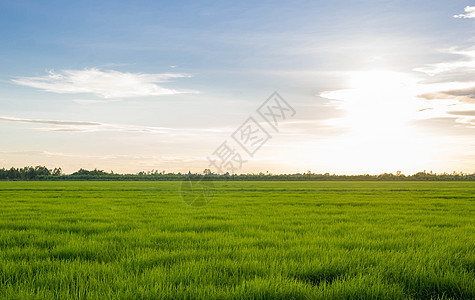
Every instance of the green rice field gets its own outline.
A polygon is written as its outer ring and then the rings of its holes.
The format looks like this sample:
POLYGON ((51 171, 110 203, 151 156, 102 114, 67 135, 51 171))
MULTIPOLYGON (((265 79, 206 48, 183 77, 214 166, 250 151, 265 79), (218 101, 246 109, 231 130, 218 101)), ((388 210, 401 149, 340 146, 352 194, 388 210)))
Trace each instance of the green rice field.
POLYGON ((475 182, 214 182, 214 195, 205 206, 190 206, 181 198, 181 182, 0 182, 0 297, 4 299, 475 299, 475 182))

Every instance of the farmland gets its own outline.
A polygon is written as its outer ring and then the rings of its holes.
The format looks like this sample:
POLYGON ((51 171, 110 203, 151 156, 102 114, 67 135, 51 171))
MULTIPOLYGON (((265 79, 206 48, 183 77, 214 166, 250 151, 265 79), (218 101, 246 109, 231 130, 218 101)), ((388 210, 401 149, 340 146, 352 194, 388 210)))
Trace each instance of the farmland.
POLYGON ((213 200, 205 206, 195 207, 185 204, 180 194, 181 182, 0 182, 0 297, 10 299, 71 299, 180 299, 184 298, 231 299, 464 299, 475 298, 475 182, 215 182, 213 200))

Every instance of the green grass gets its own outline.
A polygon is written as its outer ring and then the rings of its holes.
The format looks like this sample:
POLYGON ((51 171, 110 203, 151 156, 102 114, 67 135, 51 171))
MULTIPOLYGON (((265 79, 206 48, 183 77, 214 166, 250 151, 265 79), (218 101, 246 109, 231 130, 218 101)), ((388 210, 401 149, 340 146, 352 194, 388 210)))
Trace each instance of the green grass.
POLYGON ((0 182, 0 297, 10 299, 51 299, 55 298, 92 299, 330 299, 475 299, 475 182, 215 182, 216 191, 212 202, 202 208, 193 208, 183 202, 179 193, 180 182, 0 182))

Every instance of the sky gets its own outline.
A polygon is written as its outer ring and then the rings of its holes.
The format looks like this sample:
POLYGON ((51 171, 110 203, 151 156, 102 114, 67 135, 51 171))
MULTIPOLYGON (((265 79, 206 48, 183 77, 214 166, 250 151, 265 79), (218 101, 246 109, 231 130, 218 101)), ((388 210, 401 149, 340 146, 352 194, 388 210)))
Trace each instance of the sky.
POLYGON ((401 172, 411 174, 421 171, 475 173, 475 3, 471 1, 405 1, 365 0, 347 1, 43 1, 1 0, 0 8, 0 168, 44 165, 50 168, 61 167, 66 174, 82 168, 128 173, 150 170, 199 173, 208 168, 217 173, 290 173, 373 174, 401 172))

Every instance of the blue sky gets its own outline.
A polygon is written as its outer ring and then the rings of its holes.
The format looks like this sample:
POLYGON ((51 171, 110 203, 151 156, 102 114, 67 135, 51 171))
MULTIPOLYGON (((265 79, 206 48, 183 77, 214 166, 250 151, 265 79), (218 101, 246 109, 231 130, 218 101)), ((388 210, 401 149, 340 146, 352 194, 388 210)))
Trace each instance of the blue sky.
POLYGON ((34 165, 61 166, 67 173, 82 168, 97 168, 119 172, 135 172, 154 169, 178 172, 200 172, 209 166, 206 158, 242 124, 274 91, 278 91, 296 111, 296 115, 284 122, 276 133, 261 120, 273 137, 237 172, 269 172, 363 173, 435 171, 440 172, 475 172, 475 100, 474 2, 468 1, 372 1, 232 1, 137 1, 133 2, 117 1, 1 1, 0 6, 0 131, 2 136, 0 167, 34 165))

